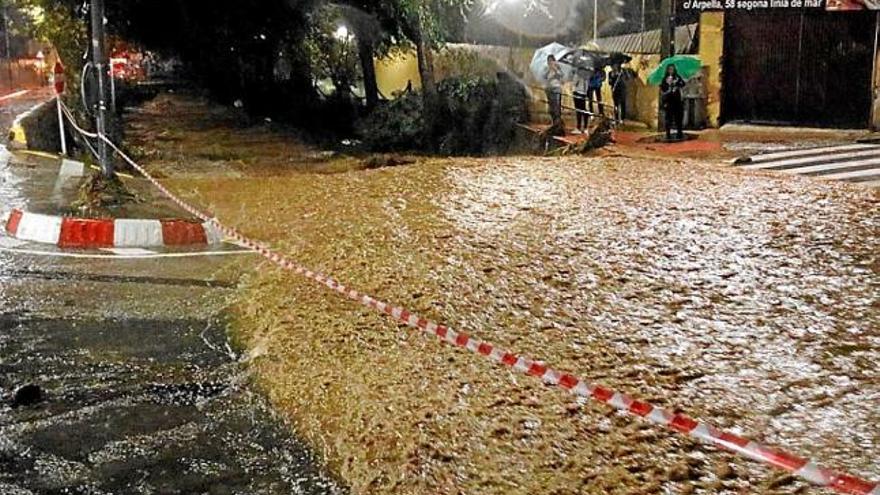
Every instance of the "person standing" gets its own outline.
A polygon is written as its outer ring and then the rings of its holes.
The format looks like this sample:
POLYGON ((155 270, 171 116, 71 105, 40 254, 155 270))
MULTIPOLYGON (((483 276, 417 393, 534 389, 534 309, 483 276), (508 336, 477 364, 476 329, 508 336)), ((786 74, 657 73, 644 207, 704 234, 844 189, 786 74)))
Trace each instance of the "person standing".
POLYGON ((564 124, 562 120, 562 103, 563 73, 558 61, 552 54, 547 57, 547 68, 545 72, 545 77, 546 83, 545 92, 552 123, 552 127, 558 132, 564 132, 564 124))
POLYGON ((589 115, 587 112, 587 100, 589 96, 589 89, 591 77, 590 71, 584 68, 579 67, 574 79, 573 96, 576 112, 577 129, 573 132, 578 133, 584 133, 589 123, 589 115))
POLYGON ((667 141, 672 139, 672 129, 674 126, 677 132, 676 137, 680 140, 684 138, 683 129, 683 123, 684 113, 682 91, 686 83, 682 77, 678 74, 677 69, 674 64, 669 64, 666 69, 666 73, 660 86, 661 94, 661 99, 665 114, 665 124, 667 141))
POLYGON ((605 114, 602 110, 602 86, 605 80, 605 73, 604 68, 597 68, 593 73, 589 83, 588 95, 590 102, 590 112, 596 114, 605 114), (594 111, 594 101, 596 104, 596 108, 594 111))
POLYGON ((626 115, 626 105, 627 89, 626 82, 627 74, 622 68, 620 64, 614 64, 609 75, 609 83, 612 89, 612 94, 615 112, 615 118, 622 123, 626 115))

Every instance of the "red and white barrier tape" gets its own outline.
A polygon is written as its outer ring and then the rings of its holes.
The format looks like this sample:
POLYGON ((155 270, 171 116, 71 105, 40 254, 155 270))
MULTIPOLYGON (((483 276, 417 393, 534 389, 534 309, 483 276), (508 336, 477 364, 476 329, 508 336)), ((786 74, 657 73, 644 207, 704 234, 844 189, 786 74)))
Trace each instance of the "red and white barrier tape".
POLYGON ((579 397, 597 400, 627 413, 644 418, 656 424, 751 459, 782 469, 817 485, 826 487, 839 493, 861 495, 880 495, 880 483, 866 480, 846 473, 823 468, 808 459, 763 445, 696 420, 683 414, 677 414, 627 395, 584 380, 573 375, 555 370, 540 362, 524 358, 412 313, 401 307, 392 305, 348 287, 328 276, 311 270, 292 260, 271 250, 267 245, 247 238, 236 230, 222 225, 217 219, 202 212, 178 198, 129 157, 114 143, 106 137, 86 132, 71 122, 79 132, 89 137, 100 138, 124 160, 182 209, 206 222, 211 222, 224 234, 283 268, 312 280, 352 300, 389 316, 407 325, 439 338, 443 341, 485 357, 525 374, 542 379, 545 383, 560 387, 579 397))

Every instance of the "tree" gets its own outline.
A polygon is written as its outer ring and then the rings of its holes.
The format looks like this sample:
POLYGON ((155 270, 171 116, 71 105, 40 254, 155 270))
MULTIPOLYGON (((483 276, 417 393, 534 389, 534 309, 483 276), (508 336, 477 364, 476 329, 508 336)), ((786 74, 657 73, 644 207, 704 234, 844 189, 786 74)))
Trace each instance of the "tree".
POLYGON ((442 46, 452 32, 460 28, 466 21, 467 13, 474 4, 474 0, 346 0, 345 4, 372 15, 386 36, 386 40, 396 40, 396 44, 410 43, 415 47, 424 94, 429 99, 436 95, 436 84, 433 67, 433 51, 442 46))
POLYGON ((332 5, 325 5, 315 9, 309 16, 310 32, 305 41, 305 47, 312 65, 312 73, 316 80, 330 79, 333 83, 336 96, 341 99, 346 99, 350 96, 352 87, 358 79, 358 66, 359 60, 354 38, 346 25, 341 23, 343 17, 340 8, 332 5))
POLYGON ((78 8, 80 4, 72 1, 44 0, 8 0, 4 3, 18 10, 27 18, 27 25, 18 27, 23 30, 28 30, 34 38, 50 42, 54 46, 65 66, 68 94, 77 94, 79 87, 79 75, 83 65, 82 53, 88 45, 88 25, 78 8))
POLYGON ((385 32, 375 16, 360 9, 349 6, 341 6, 340 11, 342 16, 352 28, 357 46, 358 57, 361 67, 366 102, 368 110, 374 109, 379 101, 379 92, 374 63, 375 57, 385 52, 390 44, 390 38, 385 32))

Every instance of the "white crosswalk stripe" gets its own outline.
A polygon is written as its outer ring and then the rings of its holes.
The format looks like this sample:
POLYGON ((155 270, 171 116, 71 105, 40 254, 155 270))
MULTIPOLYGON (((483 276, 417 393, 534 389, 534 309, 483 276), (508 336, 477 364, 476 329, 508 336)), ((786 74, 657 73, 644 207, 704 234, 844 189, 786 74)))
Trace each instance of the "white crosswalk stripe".
POLYGON ((880 144, 851 144, 846 145, 787 150, 744 157, 737 160, 735 165, 741 168, 751 170, 762 170, 783 172, 789 174, 808 175, 830 180, 837 180, 862 183, 869 186, 877 187, 880 183, 880 144))

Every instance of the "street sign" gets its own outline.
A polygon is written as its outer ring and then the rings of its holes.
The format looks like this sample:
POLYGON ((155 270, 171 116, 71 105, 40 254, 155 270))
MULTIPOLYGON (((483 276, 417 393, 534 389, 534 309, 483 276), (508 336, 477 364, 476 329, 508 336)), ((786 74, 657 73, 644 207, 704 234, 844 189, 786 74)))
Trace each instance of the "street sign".
POLYGON ((60 95, 64 93, 65 87, 65 74, 64 67, 59 60, 57 61, 54 67, 54 84, 56 95, 60 95))

